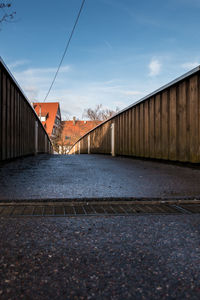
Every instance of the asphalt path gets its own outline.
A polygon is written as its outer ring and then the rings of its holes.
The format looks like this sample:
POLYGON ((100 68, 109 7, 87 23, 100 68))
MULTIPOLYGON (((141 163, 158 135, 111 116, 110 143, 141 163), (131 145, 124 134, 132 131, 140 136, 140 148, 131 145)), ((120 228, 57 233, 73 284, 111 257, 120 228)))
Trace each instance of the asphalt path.
POLYGON ((111 299, 115 300, 130 299, 145 299, 149 300, 162 299, 199 299, 200 291, 200 249, 199 245, 200 223, 199 215, 161 216, 146 215, 148 216, 110 217, 38 218, 0 218, 0 249, 1 253, 0 262, 0 296, 0 300, 17 299, 41 300, 52 299, 111 299))
POLYGON ((11 162, 4 163, 0 165, 0 201, 12 200, 57 199, 96 199, 127 198, 132 197, 138 199, 144 198, 149 199, 155 198, 162 199, 191 199, 200 198, 200 167, 190 167, 182 165, 176 165, 172 163, 166 163, 140 160, 132 158, 120 157, 114 157, 103 155, 73 155, 69 156, 51 155, 39 155, 35 157, 28 157, 15 160, 11 162))

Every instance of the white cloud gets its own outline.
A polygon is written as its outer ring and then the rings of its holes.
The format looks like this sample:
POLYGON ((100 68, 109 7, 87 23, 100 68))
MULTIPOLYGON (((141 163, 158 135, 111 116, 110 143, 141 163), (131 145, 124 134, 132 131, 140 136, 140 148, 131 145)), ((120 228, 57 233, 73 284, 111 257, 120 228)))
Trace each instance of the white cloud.
POLYGON ((139 91, 129 90, 125 90, 127 91, 123 91, 124 95, 134 96, 135 95, 142 95, 143 93, 139 91))
MULTIPOLYGON (((57 69, 55 68, 29 68, 21 71, 13 71, 13 74, 16 79, 21 86, 27 94, 28 98, 29 96, 32 101, 33 99, 31 98, 35 98, 39 93, 39 91, 44 90, 44 91, 48 89, 52 81, 54 75, 57 69)), ((56 83, 60 81, 63 75, 64 76, 64 78, 71 68, 68 66, 64 66, 60 68, 60 72, 58 77, 57 78, 56 83)))
POLYGON ((8 67, 11 69, 18 68, 16 67, 23 66, 29 63, 29 60, 18 60, 16 61, 15 61, 9 64, 8 67))
MULTIPOLYGON (((85 79, 77 79, 76 75, 76 71, 68 66, 63 66, 58 76, 51 92, 47 100, 48 102, 56 101, 60 101, 61 111, 65 119, 69 115, 71 119, 74 115, 80 119, 85 108, 94 107, 99 104, 114 110, 118 107, 122 109, 134 102, 140 97, 138 96, 144 94, 140 91, 140 87, 134 88, 138 85, 131 81, 126 80, 126 82, 120 79, 112 78, 106 81, 102 80, 97 81, 93 81, 85 79)), ((56 68, 25 68, 22 70, 13 71, 13 74, 30 101, 43 101, 56 70, 56 68)))
POLYGON ((149 65, 149 71, 150 69, 149 76, 153 76, 152 77, 157 75, 160 74, 162 64, 161 66, 161 64, 158 59, 152 59, 149 65))
POLYGON ((25 85, 24 90, 26 95, 28 95, 28 97, 31 101, 35 101, 37 99, 38 95, 39 92, 37 87, 33 86, 28 86, 26 87, 25 85))
MULTIPOLYGON (((32 75, 37 76, 43 74, 55 73, 57 70, 57 68, 31 68, 24 71, 25 76, 26 75, 32 75)), ((64 66, 60 68, 59 73, 64 73, 69 71, 70 69, 70 67, 68 66, 64 66)))
POLYGON ((189 70, 194 68, 198 66, 199 65, 200 65, 200 63, 198 63, 197 61, 195 62, 187 62, 181 65, 182 68, 186 70, 189 70))

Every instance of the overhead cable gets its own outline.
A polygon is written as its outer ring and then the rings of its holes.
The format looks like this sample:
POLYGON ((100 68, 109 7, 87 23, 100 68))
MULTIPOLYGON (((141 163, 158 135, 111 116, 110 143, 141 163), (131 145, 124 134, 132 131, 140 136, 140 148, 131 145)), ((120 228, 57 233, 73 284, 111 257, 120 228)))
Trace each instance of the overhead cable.
POLYGON ((73 27, 69 38, 63 54, 61 60, 59 64, 56 72, 54 76, 53 80, 47 93, 44 99, 44 103, 45 102, 50 93, 55 81, 60 69, 63 62, 63 61, 68 49, 72 38, 76 27, 82 11, 84 5, 86 0, 83 0, 79 11, 73 27))

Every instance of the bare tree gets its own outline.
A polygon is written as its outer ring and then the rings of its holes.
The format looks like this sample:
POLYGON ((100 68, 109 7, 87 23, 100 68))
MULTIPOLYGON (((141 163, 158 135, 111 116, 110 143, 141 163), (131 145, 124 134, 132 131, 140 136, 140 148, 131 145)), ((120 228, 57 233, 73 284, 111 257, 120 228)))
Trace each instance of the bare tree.
POLYGON ((51 140, 53 146, 53 150, 57 152, 58 154, 59 152, 59 143, 62 136, 63 128, 62 121, 61 123, 57 129, 56 132, 56 136, 53 138, 51 140))
POLYGON ((120 110, 118 109, 120 108, 116 108, 116 110, 104 109, 102 105, 103 104, 98 104, 100 105, 96 105, 96 107, 94 109, 90 108, 84 110, 83 114, 83 118, 84 117, 90 120, 95 121, 103 121, 111 117, 120 110))
POLYGON ((0 24, 4 22, 8 22, 14 19, 14 17, 16 13, 15 11, 10 11, 10 10, 12 6, 11 2, 9 1, 4 0, 4 1, 1 0, 0 3, 0 13, 1 11, 0 18, 0 24))

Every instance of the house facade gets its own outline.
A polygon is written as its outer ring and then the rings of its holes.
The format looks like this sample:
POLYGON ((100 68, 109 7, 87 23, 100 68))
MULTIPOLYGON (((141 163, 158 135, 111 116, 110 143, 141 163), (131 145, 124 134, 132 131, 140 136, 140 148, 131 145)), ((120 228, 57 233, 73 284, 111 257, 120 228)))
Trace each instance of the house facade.
POLYGON ((78 120, 74 117, 73 116, 73 120, 66 121, 62 121, 61 124, 62 128, 62 132, 60 138, 58 142, 59 146, 59 154, 67 154, 75 142, 82 136, 95 127, 102 122, 98 121, 88 121, 78 120))
POLYGON ((59 102, 54 102, 44 103, 38 102, 36 103, 32 103, 33 107, 35 110, 38 116, 44 127, 52 142, 55 151, 59 151, 58 150, 57 142, 60 137, 61 131, 61 115, 59 102))

